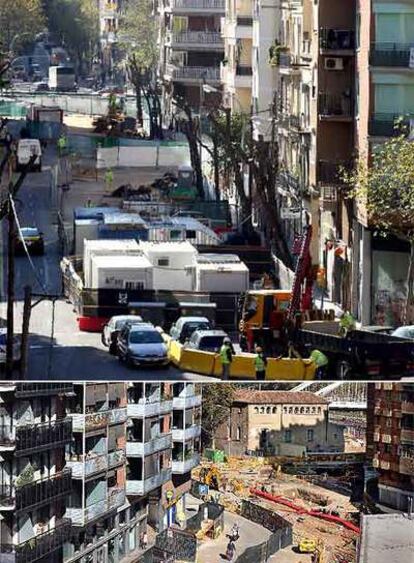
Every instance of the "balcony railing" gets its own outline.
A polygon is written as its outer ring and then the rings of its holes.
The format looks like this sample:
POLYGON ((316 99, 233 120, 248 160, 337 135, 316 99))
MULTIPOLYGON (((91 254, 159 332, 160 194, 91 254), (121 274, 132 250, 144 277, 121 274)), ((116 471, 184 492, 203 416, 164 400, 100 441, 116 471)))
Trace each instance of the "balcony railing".
POLYGON ((118 424, 126 422, 127 418, 127 407, 121 407, 106 411, 83 414, 70 414, 73 421, 73 429, 75 432, 92 431, 102 428, 104 428, 108 425, 118 424))
POLYGON ((252 67, 247 65, 237 65, 236 68, 236 75, 241 76, 252 76, 252 67))
POLYGON ((36 507, 36 508, 68 495, 71 493, 72 488, 71 469, 65 469, 65 470, 44 478, 37 480, 15 489, 15 495, 16 511, 27 510, 36 507))
POLYGON ((186 395, 182 396, 173 398, 173 409, 179 410, 184 409, 195 407, 201 405, 201 395, 186 395))
POLYGON ((125 450, 121 449, 122 450, 117 450, 109 453, 108 456, 108 467, 111 468, 119 465, 125 462, 126 460, 126 455, 125 450))
POLYGON ((410 52, 414 47, 414 43, 410 44, 398 43, 391 43, 372 43, 370 51, 370 63, 372 66, 397 67, 409 68, 410 52))
POLYGON ((98 518, 106 513, 123 505, 125 501, 125 489, 123 488, 115 487, 108 490, 107 498, 98 501, 88 506, 84 509, 75 507, 67 507, 65 516, 71 519, 73 524, 78 526, 82 526, 98 518))
POLYGON ((346 170, 349 169, 349 163, 343 162, 338 162, 324 161, 320 160, 318 163, 318 183, 325 183, 329 184, 340 185, 344 183, 341 177, 342 173, 342 169, 346 170))
POLYGON ((194 453, 184 456, 178 456, 175 458, 173 458, 172 465, 172 472, 174 473, 183 474, 188 472, 199 465, 200 461, 200 457, 198 453, 194 453))
POLYGON ((401 442, 408 443, 414 445, 414 429, 401 428, 401 442))
POLYGON ((170 0, 170 4, 172 9, 183 9, 196 10, 198 9, 203 10, 224 11, 225 9, 225 0, 170 0))
POLYGON ((166 434, 154 438, 145 442, 141 441, 133 441, 128 439, 126 447, 127 456, 132 457, 140 457, 149 455, 157 451, 160 451, 171 447, 172 443, 172 434, 166 434))
POLYGON ((253 17, 251 16, 237 16, 236 21, 238 26, 252 26, 253 24, 253 17))
POLYGON ((319 116, 330 118, 341 117, 352 118, 353 114, 353 98, 349 95, 345 95, 325 93, 319 93, 319 116))
POLYGON ((173 428, 172 433, 173 441, 184 441, 192 439, 200 436, 201 432, 201 427, 197 425, 192 425, 184 429, 182 428, 173 428))
POLYGON ((401 404, 401 409, 402 413, 410 414, 414 414, 414 401, 405 401, 403 400, 401 404))
POLYGON ((76 457, 78 459, 69 459, 66 464, 72 471, 73 478, 77 478, 79 479, 107 470, 108 466, 108 455, 105 453, 101 454, 98 454, 93 457, 86 457, 81 455, 76 457))
POLYGON ((355 35, 353 30, 347 29, 321 28, 319 36, 320 42, 320 48, 327 51, 341 51, 354 50, 355 46, 355 35))
POLYGON ((279 174, 278 178, 281 185, 281 186, 289 191, 297 192, 299 189, 299 179, 291 173, 287 171, 281 171, 279 174))
MULTIPOLYGON (((55 448, 63 445, 71 441, 72 435, 72 422, 70 418, 43 423, 21 426, 17 426, 14 431, 6 428, 9 439, 14 439, 16 446, 16 455, 21 456, 25 455, 46 449, 55 448)), ((0 426, 0 444, 4 435, 3 430, 0 426)))
POLYGON ((386 137, 399 135, 402 132, 409 133, 412 121, 414 120, 414 115, 389 114, 379 113, 375 113, 369 121, 369 135, 374 136, 384 136, 386 137))
POLYGON ((73 391, 73 384, 64 382, 54 383, 26 383, 22 382, 17 384, 15 396, 20 398, 36 396, 44 396, 61 394, 65 393, 69 393, 73 391))
POLYGON ((121 407, 119 408, 111 409, 108 414, 108 424, 111 425, 119 424, 124 423, 127 421, 127 408, 125 407, 121 407))
POLYGON ((0 560, 8 562, 19 563, 31 563, 40 559, 51 560, 51 554, 62 547, 64 543, 70 539, 71 535, 71 522, 67 519, 62 519, 55 528, 33 537, 23 543, 15 545, 0 544, 0 560), (9 554, 9 557, 2 558, 2 554, 9 554))
POLYGON ((158 474, 152 476, 145 479, 134 479, 134 475, 132 474, 127 478, 126 487, 126 491, 127 495, 136 495, 141 496, 147 493, 156 488, 161 486, 171 480, 172 474, 172 470, 169 468, 161 470, 158 474))
POLYGON ((180 67, 169 64, 167 64, 166 67, 167 74, 172 77, 173 80, 194 80, 219 81, 220 79, 220 67, 210 67, 184 66, 180 67))
POLYGON ((171 34, 172 43, 181 45, 188 44, 211 46, 209 45, 218 46, 223 46, 223 39, 220 32, 208 31, 182 31, 180 32, 176 32, 171 34))

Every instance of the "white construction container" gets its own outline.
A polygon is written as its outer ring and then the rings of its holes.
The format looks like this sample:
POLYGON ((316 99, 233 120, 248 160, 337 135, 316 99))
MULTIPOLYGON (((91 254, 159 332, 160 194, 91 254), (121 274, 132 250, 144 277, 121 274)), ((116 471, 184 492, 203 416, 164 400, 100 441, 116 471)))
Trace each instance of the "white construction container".
POLYGON ((92 287, 91 268, 92 260, 94 256, 142 256, 142 253, 136 240, 130 239, 102 239, 98 240, 86 240, 84 245, 83 260, 84 282, 85 287, 92 287))
POLYGON ((76 219, 74 222, 75 256, 79 256, 83 255, 84 249, 84 241, 89 240, 98 239, 98 229, 100 224, 100 220, 96 219, 76 219))
POLYGON ((145 256, 95 256, 92 258, 91 271, 91 289, 143 290, 146 289, 153 289, 153 269, 151 264, 145 256))
POLYGON ((174 290, 193 291, 193 272, 197 251, 189 242, 141 242, 139 246, 152 264, 154 269, 153 282, 155 290, 174 290))
POLYGON ((219 245, 221 241, 220 237, 210 228, 196 219, 189 217, 179 217, 175 218, 166 218, 161 221, 156 221, 148 224, 148 241, 171 242, 186 241, 198 245, 219 245))
POLYGON ((201 261, 196 263, 195 270, 195 277, 194 290, 199 291, 231 293, 242 293, 249 289, 249 271, 246 265, 238 259, 238 261, 219 261, 219 255, 213 261, 207 261, 205 258, 206 255, 200 255, 201 261))

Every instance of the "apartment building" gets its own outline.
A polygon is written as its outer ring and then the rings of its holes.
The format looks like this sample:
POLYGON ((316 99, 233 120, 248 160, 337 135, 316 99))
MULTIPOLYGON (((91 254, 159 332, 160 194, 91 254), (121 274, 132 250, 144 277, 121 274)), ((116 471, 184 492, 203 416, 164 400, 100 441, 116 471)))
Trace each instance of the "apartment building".
MULTIPOLYGON (((399 2, 372 0, 358 0, 356 18, 356 108, 355 153, 365 159, 375 145, 395 134, 394 123, 400 116, 407 127, 412 129, 414 113, 414 66, 412 58, 414 43, 414 3, 410 0, 399 2)), ((355 311, 364 323, 396 325, 401 324, 405 297, 405 281, 408 264, 408 247, 403 241, 379 239, 371 232, 363 205, 357 205, 354 229, 354 252, 353 303, 355 311)))
POLYGON ((107 78, 113 78, 114 66, 117 59, 117 34, 119 27, 119 19, 122 9, 128 0, 98 0, 99 23, 100 35, 101 58, 102 72, 107 78))
POLYGON ((412 385, 401 383, 376 383, 368 386, 367 437, 367 454, 378 474, 378 505, 384 512, 407 511, 414 498, 414 393, 412 385))
POLYGON ((222 449, 229 455, 242 456, 249 452, 262 452, 269 455, 302 455, 307 452, 344 451, 344 425, 333 423, 328 420, 328 412, 329 404, 327 400, 309 392, 298 392, 237 390, 235 392, 228 419, 219 425, 214 436, 216 447, 222 449))
POLYGON ((10 383, 0 383, 0 563, 36 562, 61 563, 63 556, 63 547, 71 535, 71 522, 66 513, 67 499, 71 494, 73 482, 71 472, 65 462, 65 450, 72 440, 72 419, 66 416, 64 404, 66 394, 72 391, 72 385, 65 383, 10 383))
POLYGON ((166 83, 164 87, 164 95, 165 111, 167 115, 172 112, 171 99, 178 96, 184 98, 189 105, 198 113, 210 97, 218 97, 217 89, 220 83, 220 64, 223 58, 223 41, 220 31, 220 24, 221 18, 224 14, 224 0, 161 0, 158 6, 160 62, 160 73, 166 83))

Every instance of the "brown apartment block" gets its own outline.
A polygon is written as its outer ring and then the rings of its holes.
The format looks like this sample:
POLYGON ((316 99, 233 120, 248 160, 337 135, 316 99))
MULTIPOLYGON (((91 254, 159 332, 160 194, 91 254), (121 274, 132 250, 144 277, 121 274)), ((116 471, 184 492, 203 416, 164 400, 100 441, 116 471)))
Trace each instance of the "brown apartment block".
POLYGON ((368 386, 367 452, 368 456, 379 475, 379 495, 378 502, 382 510, 387 512, 402 511, 407 511, 414 496, 414 390, 412 385, 401 383, 376 383, 368 386))
POLYGON ((254 454, 260 452, 266 455, 301 455, 308 452, 344 451, 344 426, 328 422, 328 400, 309 392, 262 391, 244 390, 239 390, 235 392, 229 418, 220 424, 217 429, 214 438, 215 446, 225 451, 227 455, 242 456, 248 453, 254 454))

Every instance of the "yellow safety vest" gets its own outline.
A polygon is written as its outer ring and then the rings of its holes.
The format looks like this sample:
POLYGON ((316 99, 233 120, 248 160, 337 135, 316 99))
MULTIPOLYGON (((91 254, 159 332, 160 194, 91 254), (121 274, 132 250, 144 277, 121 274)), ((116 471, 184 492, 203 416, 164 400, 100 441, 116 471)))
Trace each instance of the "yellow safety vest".
POLYGON ((319 350, 313 350, 310 356, 311 360, 315 363, 318 368, 321 367, 328 365, 329 361, 327 357, 324 353, 319 350))
POLYGON ((222 364, 230 364, 230 359, 229 361, 228 353, 229 347, 223 344, 220 350, 220 359, 222 364))
POLYGON ((258 353, 254 359, 255 370, 258 372, 264 371, 265 369, 265 363, 263 357, 259 354, 258 353))

